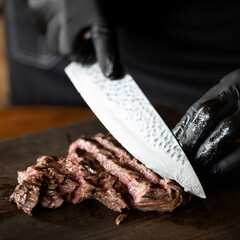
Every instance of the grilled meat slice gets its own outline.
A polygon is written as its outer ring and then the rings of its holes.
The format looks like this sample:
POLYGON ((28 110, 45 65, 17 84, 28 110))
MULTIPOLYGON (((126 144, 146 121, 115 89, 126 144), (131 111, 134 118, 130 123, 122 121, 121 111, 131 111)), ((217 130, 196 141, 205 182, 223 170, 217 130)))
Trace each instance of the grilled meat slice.
POLYGON ((157 184, 162 184, 162 178, 160 177, 155 173, 149 169, 143 164, 138 160, 130 155, 114 137, 110 134, 106 134, 98 133, 93 138, 105 148, 112 152, 119 160, 120 161, 132 167, 132 168, 143 176, 150 181, 157 184))
POLYGON ((29 179, 30 180, 23 181, 22 184, 17 185, 14 191, 10 197, 9 196, 9 200, 15 202, 19 210, 20 209, 21 209, 26 213, 30 215, 32 215, 32 211, 34 208, 38 203, 40 193, 41 183, 39 180, 35 180, 29 179))
POLYGON ((38 158, 36 165, 29 167, 26 171, 18 172, 18 184, 10 198, 10 200, 15 202, 19 208, 20 208, 28 214, 31 214, 34 207, 40 202, 42 206, 50 208, 56 208, 62 205, 65 199, 71 198, 71 194, 75 189, 78 185, 71 176, 69 172, 59 164, 57 162, 58 159, 54 157, 44 156, 38 158))
POLYGON ((75 178, 80 184, 78 188, 75 193, 73 201, 75 204, 76 200, 74 199, 81 199, 81 196, 86 195, 90 196, 87 198, 94 198, 98 200, 106 206, 112 210, 121 212, 123 208, 124 209, 129 209, 129 206, 127 202, 122 196, 121 192, 117 192, 120 187, 124 188, 124 186, 119 186, 121 185, 115 177, 106 172, 96 159, 89 153, 83 150, 77 148, 72 151, 68 156, 65 162, 65 165, 75 178), (119 187, 115 189, 115 185, 119 187))
POLYGON ((181 194, 184 190, 178 184, 171 181, 172 185, 166 184, 166 180, 162 180, 162 185, 154 183, 142 176, 140 173, 136 172, 134 168, 126 162, 124 162, 118 158, 110 151, 99 144, 96 140, 82 137, 70 145, 69 152, 71 155, 71 152, 78 148, 82 149, 92 154, 104 168, 107 172, 114 176, 127 187, 128 191, 131 196, 130 200, 133 207, 143 210, 172 211, 178 206, 185 204, 185 197, 184 200, 181 194))
POLYGON ((150 181, 156 184, 160 184, 166 190, 165 195, 161 192, 150 191, 148 194, 143 197, 141 202, 137 204, 135 202, 135 207, 144 210, 149 211, 158 210, 160 205, 163 204, 161 208, 163 212, 164 211, 168 211, 176 206, 180 205, 184 205, 188 203, 191 199, 191 195, 185 192, 180 185, 173 180, 165 179, 162 178, 158 175, 149 169, 137 159, 131 156, 114 137, 110 134, 105 134, 99 133, 93 136, 94 141, 95 140, 105 148, 109 150, 113 154, 122 162, 130 166, 144 177, 150 181), (148 197, 153 199, 156 201, 149 201, 148 197), (167 206, 165 203, 166 200, 170 203, 167 206), (156 193, 161 193, 158 197, 156 193), (162 198, 167 198, 164 202, 162 198))

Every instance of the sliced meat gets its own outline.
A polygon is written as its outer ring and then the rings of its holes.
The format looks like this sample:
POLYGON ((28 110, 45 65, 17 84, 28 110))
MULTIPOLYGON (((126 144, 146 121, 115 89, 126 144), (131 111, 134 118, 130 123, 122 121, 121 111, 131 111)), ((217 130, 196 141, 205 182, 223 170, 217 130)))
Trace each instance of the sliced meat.
POLYGON ((75 189, 78 185, 74 180, 69 171, 58 163, 58 159, 54 157, 49 157, 43 156, 38 159, 36 164, 35 169, 42 173, 43 185, 42 197, 41 204, 45 207, 52 208, 56 208, 62 205, 65 200, 70 200, 75 189))
POLYGON ((122 196, 121 192, 118 192, 114 185, 121 185, 115 177, 106 172, 96 159, 89 153, 84 150, 75 149, 67 157, 65 166, 71 171, 76 180, 81 183, 75 194, 74 200, 82 198, 78 196, 88 195, 88 198, 94 198, 100 201, 106 206, 112 210, 121 212, 124 209, 129 209, 129 206, 127 202, 122 196), (86 186, 84 188, 81 186, 86 186))
POLYGON ((133 207, 143 210, 164 211, 173 211, 176 207, 185 203, 182 198, 181 194, 183 190, 178 184, 179 188, 172 188, 172 186, 167 186, 165 183, 165 187, 169 187, 169 191, 161 186, 161 185, 153 183, 134 170, 134 168, 128 165, 121 161, 108 150, 98 143, 96 140, 82 137, 70 145, 69 152, 70 154, 78 148, 83 149, 88 152, 92 154, 105 169, 109 174, 116 176, 118 180, 127 186, 129 194, 131 195, 132 199, 130 199, 133 207), (176 192, 178 190, 179 194, 176 192), (174 197, 174 202, 172 201, 174 197))
MULTIPOLYGON (((163 188, 166 189, 167 193, 166 195, 162 195, 158 196, 155 195, 155 190, 153 193, 149 194, 142 199, 141 203, 136 205, 143 210, 151 211, 149 210, 156 210, 159 208, 159 204, 162 204, 162 198, 168 198, 169 203, 171 201, 173 206, 184 205, 188 203, 191 199, 191 195, 184 192, 182 188, 179 184, 172 180, 167 179, 163 179, 158 175, 149 169, 143 164, 138 160, 130 155, 116 139, 110 134, 106 134, 98 133, 92 137, 105 148, 109 150, 122 162, 132 167, 136 171, 149 180, 154 183, 162 185, 163 188), (148 198, 152 196, 156 200, 149 203, 148 198), (160 197, 161 200, 157 199, 160 197)), ((164 206, 160 207, 165 211, 167 211, 165 208, 169 209, 169 206, 164 206)), ((170 205, 170 210, 172 207, 170 205)))
POLYGON ((33 209, 39 201, 42 206, 50 208, 56 208, 62 205, 65 199, 70 199, 72 193, 78 185, 71 176, 69 172, 59 164, 57 162, 57 158, 53 157, 46 156, 42 156, 37 160, 37 164, 28 168, 26 171, 18 172, 18 184, 10 198, 10 201, 14 201, 17 205, 19 209, 20 208, 28 214, 32 214, 33 209))
POLYGON ((62 205, 64 201, 69 201, 75 204, 89 198, 96 199, 112 210, 124 213, 115 220, 117 225, 127 216, 125 210, 132 208, 148 211, 172 211, 177 207, 185 204, 189 202, 191 198, 190 194, 184 192, 182 187, 174 181, 162 178, 150 170, 143 164, 126 152, 122 146, 110 135, 97 134, 92 139, 88 138, 82 137, 70 145, 69 149, 69 153, 66 159, 62 158, 58 159, 54 157, 45 156, 38 158, 36 165, 28 167, 26 171, 22 171, 18 172, 18 184, 9 199, 17 204, 17 207, 30 215, 38 203, 45 207, 52 208, 56 208, 62 205))
POLYGON ((36 181, 32 181, 31 179, 27 181, 25 181, 21 184, 17 185, 14 191, 10 197, 9 200, 15 202, 19 210, 20 209, 21 209, 26 213, 30 215, 32 215, 32 211, 34 207, 38 204, 39 196, 40 194, 41 182, 37 180, 36 181))
POLYGON ((73 194, 73 197, 72 202, 75 204, 80 202, 85 199, 92 198, 93 198, 93 194, 95 190, 98 180, 97 176, 94 174, 92 174, 82 165, 74 158, 66 157, 68 158, 59 161, 59 164, 63 166, 67 169, 68 169, 72 176, 78 184, 77 188, 76 189, 73 194))
POLYGON ((126 185, 131 196, 133 197, 134 201, 138 202, 144 194, 148 191, 151 186, 151 182, 141 177, 141 175, 133 170, 128 166, 118 161, 111 152, 104 148, 95 140, 82 137, 78 139, 75 143, 71 144, 69 151, 70 155, 71 152, 78 148, 83 149, 91 153, 93 157, 97 159, 107 172, 117 177, 119 181, 120 181, 126 185))
POLYGON ((119 160, 132 167, 134 170, 138 172, 147 179, 154 183, 158 184, 162 184, 162 178, 161 178, 155 173, 149 169, 143 164, 140 161, 133 157, 128 153, 126 151, 118 141, 110 134, 106 134, 98 133, 100 134, 96 134, 93 138, 105 148, 111 151, 119 160))
POLYGON ((123 212, 126 210, 130 209, 130 206, 127 199, 129 199, 123 197, 124 195, 122 189, 125 187, 113 176, 112 176, 105 171, 102 171, 99 175, 99 184, 103 190, 103 194, 96 194, 96 199, 98 200, 111 209, 119 212, 123 212), (122 185, 121 187, 119 186, 122 185))
POLYGON ((184 192, 181 186, 174 181, 170 180, 166 180, 165 184, 165 188, 160 191, 152 191, 152 189, 142 197, 141 201, 137 203, 135 202, 131 203, 135 206, 135 208, 145 211, 154 211, 171 212, 176 208, 179 206, 182 206, 188 203, 191 199, 191 195, 187 193, 184 192))

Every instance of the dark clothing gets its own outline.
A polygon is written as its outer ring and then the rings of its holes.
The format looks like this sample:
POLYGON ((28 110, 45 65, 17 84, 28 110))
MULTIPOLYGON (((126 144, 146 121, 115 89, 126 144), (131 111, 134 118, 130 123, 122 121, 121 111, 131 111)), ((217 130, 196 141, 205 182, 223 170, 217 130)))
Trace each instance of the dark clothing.
MULTIPOLYGON (((196 1, 192 2, 182 1, 178 3, 163 0, 160 7, 158 1, 141 1, 135 2, 123 1, 109 1, 112 21, 117 30, 117 36, 121 60, 125 68, 134 78, 148 97, 154 103, 162 101, 170 103, 185 110, 204 94, 207 90, 219 81, 223 76, 240 67, 240 2, 230 1, 196 1)), ((83 104, 83 100, 79 96, 63 72, 63 68, 67 65, 67 61, 47 53, 46 46, 43 37, 37 31, 29 20, 30 16, 24 4, 25 0, 6 0, 5 5, 5 15, 7 19, 7 24, 9 55, 13 96, 13 103, 20 104, 32 103, 69 104, 83 104)))
MULTIPOLYGON (((136 11, 134 4, 124 12, 124 23, 119 22, 119 32, 118 36, 121 56, 123 64, 141 86, 152 101, 156 102, 160 100, 169 102, 184 109, 189 107, 223 77, 223 76, 240 67, 240 2, 226 1, 192 1, 192 3, 185 1, 180 1, 177 5, 175 1, 168 1, 160 7, 151 0, 143 4, 139 4, 136 11)), ((119 20, 121 15, 117 16, 119 20)))

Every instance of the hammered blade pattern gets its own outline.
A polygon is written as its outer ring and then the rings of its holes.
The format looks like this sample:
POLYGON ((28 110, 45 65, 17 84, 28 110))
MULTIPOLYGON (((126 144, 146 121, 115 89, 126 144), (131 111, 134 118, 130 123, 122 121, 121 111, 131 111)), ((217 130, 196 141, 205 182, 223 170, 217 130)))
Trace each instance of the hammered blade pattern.
POLYGON ((84 99, 106 127, 126 149, 148 167, 164 178, 174 179, 183 186, 185 190, 190 192, 200 197, 205 197, 202 187, 194 171, 185 154, 179 145, 172 133, 133 79, 130 75, 126 75, 122 80, 111 81, 102 75, 99 65, 95 64, 89 67, 83 67, 79 64, 75 63, 71 63, 65 70, 73 83, 84 99))

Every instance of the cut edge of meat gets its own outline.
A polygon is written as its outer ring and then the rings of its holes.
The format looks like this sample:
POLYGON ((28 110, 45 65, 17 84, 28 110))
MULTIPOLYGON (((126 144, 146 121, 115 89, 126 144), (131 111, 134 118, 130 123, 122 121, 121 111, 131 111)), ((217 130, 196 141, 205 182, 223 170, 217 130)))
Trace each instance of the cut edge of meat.
POLYGON ((129 209, 129 205, 127 201, 123 198, 121 193, 116 190, 115 186, 117 179, 113 176, 106 172, 96 159, 93 158, 93 156, 84 150, 75 149, 77 151, 73 151, 68 155, 67 160, 68 163, 67 166, 70 165, 71 167, 70 172, 71 170, 74 176, 77 172, 72 170, 79 166, 84 173, 80 181, 84 181, 84 177, 90 179, 95 177, 95 182, 91 191, 91 198, 94 198, 112 210, 121 212, 124 209, 129 209), (73 167, 71 163, 76 163, 73 167))
POLYGON ((100 145, 96 140, 82 137, 77 140, 77 141, 70 145, 69 152, 71 153, 74 149, 78 148, 83 149, 88 152, 91 153, 93 157, 97 159, 99 163, 103 166, 106 171, 112 175, 114 175, 121 182, 126 185, 130 194, 136 202, 140 201, 141 197, 149 190, 152 184, 150 181, 144 178, 138 173, 136 172, 128 166, 123 164, 116 159, 112 153, 100 145))
POLYGON ((92 198, 93 198, 93 193, 94 189, 95 189, 93 176, 89 175, 88 178, 88 182, 85 178, 84 180, 84 175, 87 175, 86 171, 87 171, 83 166, 79 164, 75 161, 71 161, 74 159, 68 156, 67 158, 59 161, 59 164, 67 169, 78 184, 73 194, 73 198, 72 201, 75 205, 85 199, 92 198))
POLYGON ((161 179, 161 185, 152 183, 137 172, 134 171, 131 167, 129 168, 120 162, 110 151, 106 149, 94 139, 86 138, 83 136, 77 140, 70 145, 69 152, 71 155, 71 152, 78 148, 83 149, 93 155, 105 169, 109 173, 117 177, 119 181, 126 185, 128 188, 128 190, 133 199, 130 199, 132 206, 138 209, 142 210, 163 211, 167 211, 171 212, 177 207, 184 204, 189 201, 189 197, 185 196, 183 189, 180 185, 170 180, 166 179, 161 179))
POLYGON ((10 197, 9 200, 14 202, 18 205, 16 206, 21 209, 28 214, 31 215, 33 210, 39 202, 42 206, 50 208, 56 208, 62 205, 62 204, 69 196, 75 189, 77 185, 69 173, 66 169, 61 167, 57 162, 57 157, 43 156, 39 158, 38 157, 36 165, 28 167, 26 171, 18 171, 18 179, 19 183, 16 187, 13 193, 10 197))
MULTIPOLYGON (((93 136, 93 140, 94 139, 100 144, 104 147, 109 150, 118 158, 119 158, 119 161, 123 161, 126 164, 128 164, 144 177, 154 183, 159 184, 168 192, 168 196, 172 201, 175 199, 174 203, 173 201, 173 206, 184 205, 188 203, 191 199, 191 194, 184 192, 184 190, 178 183, 173 180, 168 179, 164 179, 160 176, 149 169, 142 163, 125 150, 123 147, 110 133, 106 134, 98 133, 93 136)), ((142 203, 138 204, 138 208, 139 208, 141 204, 142 203)), ((168 209, 172 209, 174 207, 172 207, 168 209)))
POLYGON ((15 187, 14 191, 9 198, 9 201, 14 202, 15 202, 18 208, 22 210, 29 215, 32 215, 32 212, 33 210, 37 205, 39 201, 39 197, 40 193, 41 182, 38 183, 39 185, 34 184, 31 180, 27 181, 25 180, 21 183, 23 184, 19 184, 15 187))
POLYGON ((105 134, 99 133, 93 136, 93 138, 100 144, 107 149, 113 153, 118 159, 126 164, 129 164, 133 169, 139 173, 144 177, 150 181, 156 184, 162 184, 162 178, 155 173, 149 169, 142 163, 138 160, 130 155, 116 139, 110 134, 105 134))

